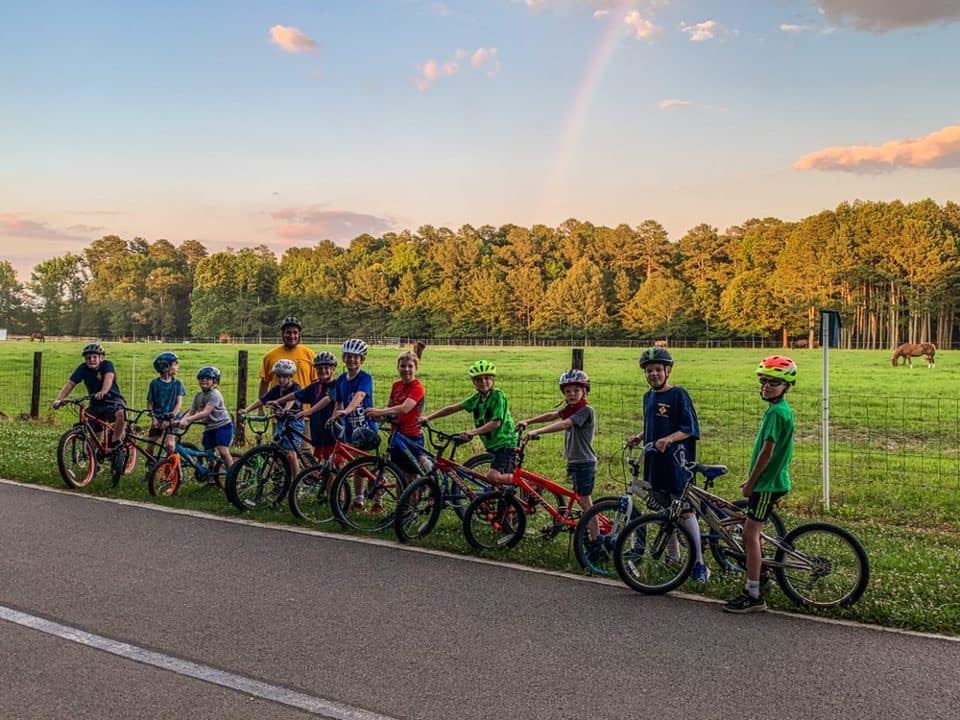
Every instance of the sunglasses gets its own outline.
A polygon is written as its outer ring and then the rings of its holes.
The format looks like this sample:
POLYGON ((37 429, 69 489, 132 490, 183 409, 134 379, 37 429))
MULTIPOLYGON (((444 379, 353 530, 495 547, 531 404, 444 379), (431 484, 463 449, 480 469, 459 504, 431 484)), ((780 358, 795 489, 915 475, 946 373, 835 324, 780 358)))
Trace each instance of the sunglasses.
POLYGON ((782 380, 766 378, 760 378, 759 382, 761 386, 766 385, 776 387, 786 384, 782 380))

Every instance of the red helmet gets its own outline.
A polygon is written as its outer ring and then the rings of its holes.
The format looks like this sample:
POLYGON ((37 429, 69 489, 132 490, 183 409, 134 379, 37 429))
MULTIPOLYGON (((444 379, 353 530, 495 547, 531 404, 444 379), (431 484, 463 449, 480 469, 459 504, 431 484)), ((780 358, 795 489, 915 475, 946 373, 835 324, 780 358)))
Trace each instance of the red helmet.
POLYGON ((755 375, 775 378, 784 381, 790 385, 794 385, 797 379, 797 367, 795 362, 787 356, 773 355, 763 359, 757 367, 755 375))

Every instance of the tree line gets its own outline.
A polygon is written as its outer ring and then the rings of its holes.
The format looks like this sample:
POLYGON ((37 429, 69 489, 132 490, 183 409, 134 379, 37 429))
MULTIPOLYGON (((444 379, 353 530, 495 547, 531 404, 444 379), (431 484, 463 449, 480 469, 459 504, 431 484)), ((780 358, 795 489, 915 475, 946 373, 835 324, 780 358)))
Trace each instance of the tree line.
POLYGON ((279 258, 265 246, 210 253, 201 243, 103 236, 84 250, 43 261, 33 268, 28 282, 20 285, 9 262, 0 262, 0 325, 14 331, 91 336, 166 337, 275 336, 278 320, 289 313, 302 317, 307 335, 534 338, 567 337, 601 340, 651 337, 717 339, 753 337, 806 339, 812 346, 819 308, 838 309, 844 322, 844 345, 879 349, 908 341, 930 340, 948 348, 954 336, 960 290, 960 205, 950 201, 941 206, 930 199, 912 203, 855 201, 790 223, 776 218, 751 219, 723 231, 700 223, 674 243, 656 220, 607 228, 571 218, 557 227, 514 225, 449 228, 424 226, 415 231, 358 236, 345 248, 325 239, 311 247, 290 248, 279 258))

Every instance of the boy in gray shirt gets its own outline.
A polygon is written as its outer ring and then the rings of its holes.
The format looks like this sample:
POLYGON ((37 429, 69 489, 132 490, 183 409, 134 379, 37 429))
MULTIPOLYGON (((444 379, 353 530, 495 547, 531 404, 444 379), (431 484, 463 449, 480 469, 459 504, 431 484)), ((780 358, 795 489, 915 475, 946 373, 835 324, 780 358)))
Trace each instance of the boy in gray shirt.
MULTIPOLYGON (((588 376, 582 370, 569 370, 561 375, 559 382, 566 404, 563 408, 541 414, 518 423, 517 430, 522 433, 528 425, 546 422, 551 423, 527 433, 527 439, 533 439, 545 433, 564 431, 564 456, 567 462, 567 474, 585 513, 592 505, 592 495, 596 474, 597 455, 592 447, 595 425, 595 414, 587 399, 590 383, 588 376)), ((598 531, 595 519, 588 529, 591 540, 597 539, 598 531)))
POLYGON ((205 366, 198 371, 197 376, 201 391, 193 399, 189 412, 178 421, 182 428, 197 420, 204 425, 202 440, 204 449, 209 451, 215 449, 222 459, 225 467, 229 468, 234 461, 229 449, 233 436, 233 425, 231 417, 226 409, 222 394, 216 388, 220 379, 220 370, 211 366, 205 366))

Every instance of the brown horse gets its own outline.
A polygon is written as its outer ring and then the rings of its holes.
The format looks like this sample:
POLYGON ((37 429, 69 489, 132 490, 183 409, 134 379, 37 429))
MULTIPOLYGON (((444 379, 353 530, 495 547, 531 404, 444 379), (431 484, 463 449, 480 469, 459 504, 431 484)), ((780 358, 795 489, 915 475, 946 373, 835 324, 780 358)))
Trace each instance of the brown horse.
POLYGON ((45 337, 42 332, 36 331, 38 332, 32 332, 29 337, 31 342, 38 340, 43 343, 45 342, 45 337))
POLYGON ((925 342, 919 343, 904 343, 895 349, 891 359, 892 365, 896 367, 898 365, 901 358, 905 359, 905 363, 912 367, 912 357, 924 356, 927 362, 929 369, 935 367, 935 356, 936 348, 933 343, 925 342))

